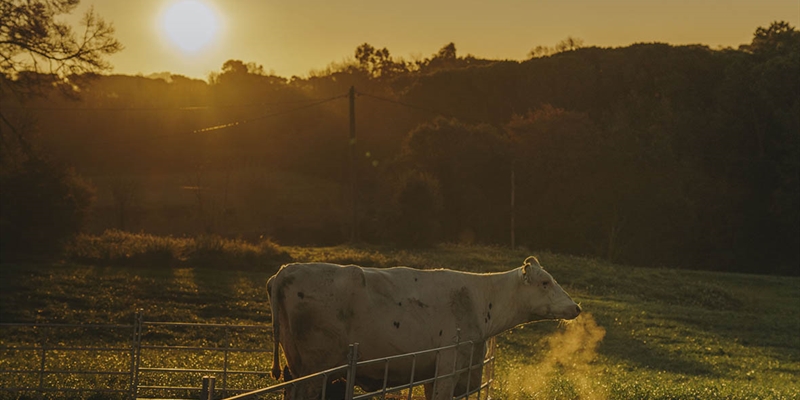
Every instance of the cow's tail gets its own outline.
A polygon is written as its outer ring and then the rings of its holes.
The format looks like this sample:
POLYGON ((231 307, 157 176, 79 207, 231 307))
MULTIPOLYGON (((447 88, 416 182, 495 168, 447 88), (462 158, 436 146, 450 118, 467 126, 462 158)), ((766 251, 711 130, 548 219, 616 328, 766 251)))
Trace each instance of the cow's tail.
POLYGON ((280 319, 277 313, 280 308, 275 302, 277 301, 277 296, 273 297, 272 294, 272 284, 277 274, 271 277, 270 277, 267 283, 267 290, 271 308, 272 319, 273 339, 274 344, 273 353, 273 360, 271 372, 272 377, 277 380, 281 377, 280 354, 280 319))

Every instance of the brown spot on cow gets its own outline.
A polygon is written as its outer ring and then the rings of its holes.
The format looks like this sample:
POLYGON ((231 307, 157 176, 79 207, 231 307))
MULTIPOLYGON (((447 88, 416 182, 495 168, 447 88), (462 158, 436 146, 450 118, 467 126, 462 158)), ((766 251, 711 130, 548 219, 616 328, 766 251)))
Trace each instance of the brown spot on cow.
POLYGON ((285 291, 286 287, 291 285, 295 282, 295 277, 291 275, 284 277, 280 282, 278 286, 275 290, 279 300, 284 302, 285 298, 285 291))
POLYGON ((337 319, 343 322, 347 322, 351 320, 354 316, 355 314, 353 308, 351 307, 352 308, 340 309, 337 314, 337 319))
POLYGON ((429 306, 418 299, 416 298, 409 298, 408 300, 411 304, 421 308, 428 308, 429 306))
POLYGON ((297 339, 302 340, 306 339, 310 333, 315 329, 315 315, 312 308, 305 305, 309 303, 299 303, 296 308, 294 313, 290 314, 290 320, 291 330, 293 334, 297 339))

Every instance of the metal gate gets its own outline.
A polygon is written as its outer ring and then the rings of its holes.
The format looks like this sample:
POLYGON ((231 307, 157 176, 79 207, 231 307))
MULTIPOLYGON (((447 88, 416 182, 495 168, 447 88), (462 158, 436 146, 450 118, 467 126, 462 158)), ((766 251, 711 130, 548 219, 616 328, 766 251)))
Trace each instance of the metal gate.
MULTIPOLYGON (((258 390, 276 382, 270 377, 269 364, 272 357, 254 357, 253 354, 272 353, 272 348, 253 345, 253 342, 267 344, 263 338, 271 333, 271 326, 146 321, 141 311, 136 312, 133 324, 62 324, 40 323, 0 323, 0 396, 29 397, 41 399, 62 398, 68 395, 86 398, 93 394, 113 399, 181 398, 194 399, 200 398, 203 376, 215 376, 211 394, 217 398, 243 393, 238 399, 251 398, 294 389, 300 383, 316 379, 322 381, 335 374, 356 376, 358 368, 383 362, 387 372, 390 364, 402 359, 411 359, 411 378, 407 384, 388 388, 385 379, 382 390, 371 393, 356 393, 351 380, 347 391, 348 399, 366 399, 372 396, 391 397, 406 390, 411 400, 413 389, 431 381, 413 378, 416 359, 425 355, 438 355, 465 346, 476 346, 470 341, 440 348, 379 359, 357 361, 357 345, 353 345, 349 364, 296 380, 258 390), (182 331, 184 343, 169 343, 177 331, 182 331), (188 358, 191 365, 180 365, 181 358, 188 358)), ((474 398, 488 398, 488 391, 493 380, 494 345, 492 339, 484 360, 472 368, 483 368, 484 378, 478 388, 466 396, 478 394, 474 398)), ((461 369, 439 374, 440 377, 466 373, 470 370, 461 369)))
POLYGON ((0 323, 0 396, 26 396, 40 399, 51 398, 62 398, 67 395, 85 397, 99 393, 110 399, 175 398, 199 398, 202 376, 213 375, 218 376, 217 395, 227 396, 261 387, 272 381, 265 366, 270 357, 260 357, 264 365, 252 365, 246 369, 236 367, 236 356, 242 354, 271 353, 273 349, 250 345, 236 345, 244 332, 249 332, 250 343, 258 340, 265 345, 269 342, 265 339, 271 332, 271 326, 146 321, 141 311, 137 311, 133 324, 62 324, 40 323, 0 323), (190 343, 173 343, 169 341, 176 330, 194 331, 193 336, 200 338, 190 343), (180 359, 187 359, 192 366, 181 365, 180 359), (248 377, 246 386, 241 377, 248 377), (216 341, 207 338, 216 337, 216 341))
MULTIPOLYGON (((295 391, 302 385, 319 385, 322 400, 326 398, 326 389, 329 377, 346 374, 344 400, 363 400, 377 398, 384 399, 388 398, 412 400, 415 388, 419 388, 427 384, 432 384, 435 390, 436 384, 444 379, 455 378, 462 375, 466 377, 466 393, 450 393, 454 400, 467 399, 489 399, 491 386, 494 380, 495 339, 491 338, 487 343, 476 343, 472 341, 461 342, 448 346, 376 359, 358 361, 358 343, 350 345, 347 364, 280 384, 231 397, 224 400, 250 400, 264 397, 269 394, 287 394, 289 398, 295 398, 295 391), (372 392, 356 393, 355 383, 359 368, 375 364, 384 364, 383 387, 372 392), (408 383, 393 386, 389 386, 389 367, 392 362, 411 358, 410 378, 408 383), (427 355, 434 355, 436 362, 436 370, 433 377, 415 378, 416 361, 427 355), (439 364, 440 356, 452 351, 455 355, 451 369, 440 370, 439 364), (458 353, 464 347, 468 347, 470 356, 466 367, 458 367, 458 353), (474 363, 475 346, 485 346, 480 353, 483 358, 480 362, 474 363), (473 370, 479 370, 479 382, 471 382, 473 370), (397 396, 404 392, 406 396, 397 396)), ((213 389, 201 400, 214 399, 213 389)))

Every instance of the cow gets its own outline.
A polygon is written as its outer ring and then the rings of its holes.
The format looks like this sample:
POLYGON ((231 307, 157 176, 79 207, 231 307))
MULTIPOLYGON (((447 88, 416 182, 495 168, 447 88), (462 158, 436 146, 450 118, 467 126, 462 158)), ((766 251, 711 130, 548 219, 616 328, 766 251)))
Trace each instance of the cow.
MULTIPOLYGON (((476 363, 482 361, 483 344, 491 337, 525 323, 544 320, 575 319, 582 310, 541 266, 536 258, 532 256, 525 259, 521 267, 498 273, 473 273, 444 269, 424 270, 405 267, 375 268, 323 263, 295 263, 285 265, 268 280, 267 287, 272 314, 274 347, 272 373, 275 380, 281 376, 280 349, 284 352, 291 376, 300 377, 348 363, 348 344, 359 343, 359 359, 368 360, 451 345, 457 342, 473 341, 477 346, 416 359, 414 379, 434 378, 468 366, 470 358, 476 363)), ((467 373, 452 374, 425 385, 426 400, 449 399, 474 387, 467 388, 467 373)), ((373 391, 383 387, 384 364, 377 363, 370 366, 359 367, 355 383, 364 390, 373 391)), ((403 362, 392 362, 388 375, 389 387, 410 382, 410 360, 403 362)), ((321 395, 321 384, 309 385, 296 389, 296 399, 318 399, 321 395)), ((473 375, 468 378, 473 383, 480 380, 473 375)), ((330 377, 331 381, 342 377, 330 377)))

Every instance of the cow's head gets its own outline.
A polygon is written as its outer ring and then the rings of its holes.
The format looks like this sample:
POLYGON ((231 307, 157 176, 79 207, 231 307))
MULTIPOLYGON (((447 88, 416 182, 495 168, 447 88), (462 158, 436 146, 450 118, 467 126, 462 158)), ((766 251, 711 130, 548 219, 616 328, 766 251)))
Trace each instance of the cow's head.
POLYGON ((537 258, 532 256, 525 259, 524 264, 521 268, 522 287, 520 291, 522 304, 531 321, 550 319, 575 319, 581 312, 581 307, 575 303, 553 278, 550 274, 541 267, 537 258))

